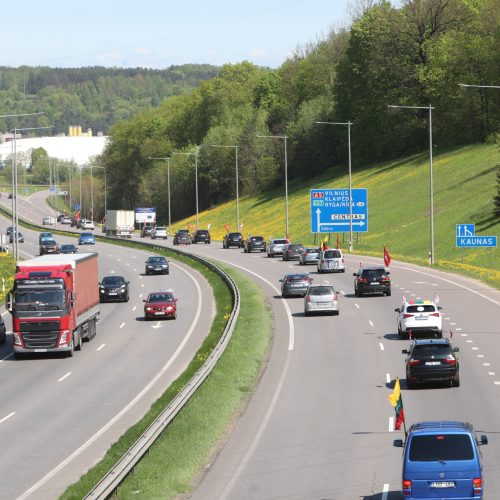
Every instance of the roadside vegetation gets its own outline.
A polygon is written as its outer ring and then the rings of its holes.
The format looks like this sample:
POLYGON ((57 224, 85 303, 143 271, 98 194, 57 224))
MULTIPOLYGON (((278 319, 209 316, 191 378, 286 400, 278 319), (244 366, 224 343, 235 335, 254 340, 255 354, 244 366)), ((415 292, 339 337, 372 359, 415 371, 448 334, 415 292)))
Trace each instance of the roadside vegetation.
MULTIPOLYGON (((231 275, 238 285, 241 295, 241 310, 231 341, 213 372, 154 445, 149 454, 143 458, 133 474, 126 479, 118 491, 118 498, 173 498, 178 494, 188 492, 204 464, 253 390, 270 342, 272 320, 262 292, 251 281, 224 265, 223 269, 231 275)), ((68 488, 60 499, 81 499, 124 454, 198 370, 219 340, 232 308, 232 299, 227 285, 210 269, 196 261, 158 248, 157 253, 162 253, 173 259, 182 261, 201 272, 207 279, 212 287, 216 304, 216 315, 209 334, 202 346, 185 371, 152 406, 150 410, 142 420, 128 430, 109 450, 103 458, 76 483, 68 488)), ((129 242, 123 242, 124 245, 140 246, 129 242)))
MULTIPOLYGON (((437 267, 475 277, 500 289, 500 249, 461 249, 456 247, 455 224, 476 223, 476 235, 500 235, 500 218, 494 214, 494 199, 497 193, 496 177, 500 158, 500 150, 496 144, 482 144, 453 149, 434 156, 433 167, 434 191, 435 254, 437 267)), ((354 252, 382 257, 385 244, 392 258, 427 265, 430 242, 429 160, 427 152, 398 161, 378 163, 367 169, 353 168, 353 188, 368 188, 368 200, 369 232, 355 236, 354 252)), ((284 237, 285 220, 284 209, 284 186, 255 196, 244 196, 240 201, 240 220, 243 224, 243 235, 259 234, 265 237, 284 237)), ((311 244, 320 242, 310 231, 310 189, 348 188, 348 172, 340 176, 332 169, 314 179, 289 184, 289 224, 291 240, 311 244)), ((213 239, 221 239, 225 232, 224 223, 235 231, 236 203, 232 201, 199 214, 200 227, 206 228, 210 224, 213 239)), ((174 229, 194 226, 194 216, 176 222, 174 229)), ((346 251, 349 234, 340 233, 339 237, 340 247, 346 251)), ((336 245, 336 233, 330 235, 330 245, 336 245)))

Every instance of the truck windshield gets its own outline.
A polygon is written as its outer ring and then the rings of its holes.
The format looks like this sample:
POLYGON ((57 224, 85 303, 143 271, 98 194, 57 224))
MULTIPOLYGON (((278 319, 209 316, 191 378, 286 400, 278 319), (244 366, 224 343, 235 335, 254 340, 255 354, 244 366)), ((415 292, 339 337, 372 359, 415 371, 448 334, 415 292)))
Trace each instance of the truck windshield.
POLYGON ((18 290, 15 295, 15 307, 18 311, 25 310, 61 310, 65 308, 65 295, 64 290, 45 290, 18 290))

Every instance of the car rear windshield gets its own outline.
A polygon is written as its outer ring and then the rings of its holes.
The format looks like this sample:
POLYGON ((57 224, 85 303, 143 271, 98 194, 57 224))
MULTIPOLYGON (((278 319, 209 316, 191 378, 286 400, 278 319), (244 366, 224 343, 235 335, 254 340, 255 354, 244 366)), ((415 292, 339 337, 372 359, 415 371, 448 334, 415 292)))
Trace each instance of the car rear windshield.
POLYGON ((287 240, 285 239, 275 239, 277 240, 273 240, 273 244, 286 244, 287 242, 287 240))
POLYGON ((303 245, 301 244, 290 244, 288 248, 291 250, 296 250, 303 249, 303 245))
POLYGON ((148 302, 166 302, 173 301, 173 296, 170 294, 153 294, 155 295, 150 295, 148 299, 148 302))
POLYGON ((237 239, 241 238, 241 234, 239 233, 231 233, 227 236, 232 239, 237 239))
POLYGON ((290 275, 287 277, 287 281, 301 281, 308 280, 309 278, 309 276, 304 274, 298 274, 296 275, 290 275))
POLYGON ((430 344, 426 345, 419 345, 414 347, 413 352, 413 357, 420 358, 426 358, 432 356, 440 356, 438 357, 445 356, 451 354, 451 346, 444 344, 430 344))
POLYGON ((308 253, 319 253, 320 249, 318 248, 305 248, 305 252, 308 253))
POLYGON ((406 311, 409 313, 420 313, 424 312, 428 313, 432 313, 436 311, 436 307, 433 305, 410 305, 409 307, 408 305, 406 311))
POLYGON ((201 235, 208 235, 208 231, 206 230, 198 230, 197 233, 201 235))
POLYGON ((265 239, 261 236, 257 236, 255 237, 251 237, 251 241, 253 242, 257 241, 260 242, 264 240, 265 239))
POLYGON ((326 250, 324 254, 324 258, 341 258, 341 253, 337 250, 326 250))
POLYGON ((333 295, 334 293, 333 288, 329 286, 317 286, 310 288, 309 293, 311 295, 333 295))
POLYGON ((107 277, 103 278, 102 283, 106 285, 120 285, 124 283, 124 278, 122 277, 115 276, 113 277, 107 277))
POLYGON ((474 453, 470 437, 466 434, 436 434, 434 435, 429 435, 413 436, 410 443, 409 460, 418 462, 437 461, 447 461, 470 460, 474 459, 474 453))
POLYGON ((366 269, 362 271, 362 276, 366 278, 374 278, 384 276, 387 272, 383 269, 366 269))

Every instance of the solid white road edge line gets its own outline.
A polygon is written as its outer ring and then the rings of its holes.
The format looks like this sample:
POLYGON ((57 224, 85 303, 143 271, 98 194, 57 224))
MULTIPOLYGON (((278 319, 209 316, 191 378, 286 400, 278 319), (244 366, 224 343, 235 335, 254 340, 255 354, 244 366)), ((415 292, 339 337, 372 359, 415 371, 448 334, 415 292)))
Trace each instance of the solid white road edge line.
POLYGON ((67 373, 59 379, 58 378, 58 382, 61 382, 71 375, 72 372, 69 372, 67 373))
POLYGON ((252 442, 242 460, 221 494, 218 500, 224 500, 226 499, 247 465, 257 446, 263 434, 274 411, 284 383, 287 373, 291 357, 291 353, 287 353, 286 361, 281 375, 272 399, 252 442))
POLYGON ((100 437, 139 401, 154 385, 168 369, 176 359, 192 336, 201 314, 202 295, 200 286, 195 277, 188 271, 180 266, 173 264, 187 274, 195 284, 198 296, 196 313, 188 331, 183 340, 176 350, 167 362, 146 386, 118 413, 80 447, 31 487, 22 494, 17 500, 24 500, 35 491, 47 482, 100 437))
POLYGON ((5 418, 0 419, 0 424, 2 423, 13 416, 17 412, 11 412, 11 413, 4 417, 5 418))

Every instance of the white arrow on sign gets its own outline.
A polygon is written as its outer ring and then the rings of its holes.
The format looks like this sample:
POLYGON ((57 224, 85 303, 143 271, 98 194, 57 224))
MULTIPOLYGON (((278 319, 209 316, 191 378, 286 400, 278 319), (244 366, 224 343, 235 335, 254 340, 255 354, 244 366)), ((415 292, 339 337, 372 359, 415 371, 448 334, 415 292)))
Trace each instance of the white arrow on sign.
MULTIPOLYGON (((321 211, 318 207, 315 213, 316 213, 317 218, 317 227, 318 231, 322 226, 344 226, 349 225, 350 227, 350 219, 342 222, 329 222, 321 223, 320 221, 320 217, 321 211)), ((354 221, 352 222, 352 226, 358 226, 362 227, 367 224, 361 220, 362 221, 354 221)))

